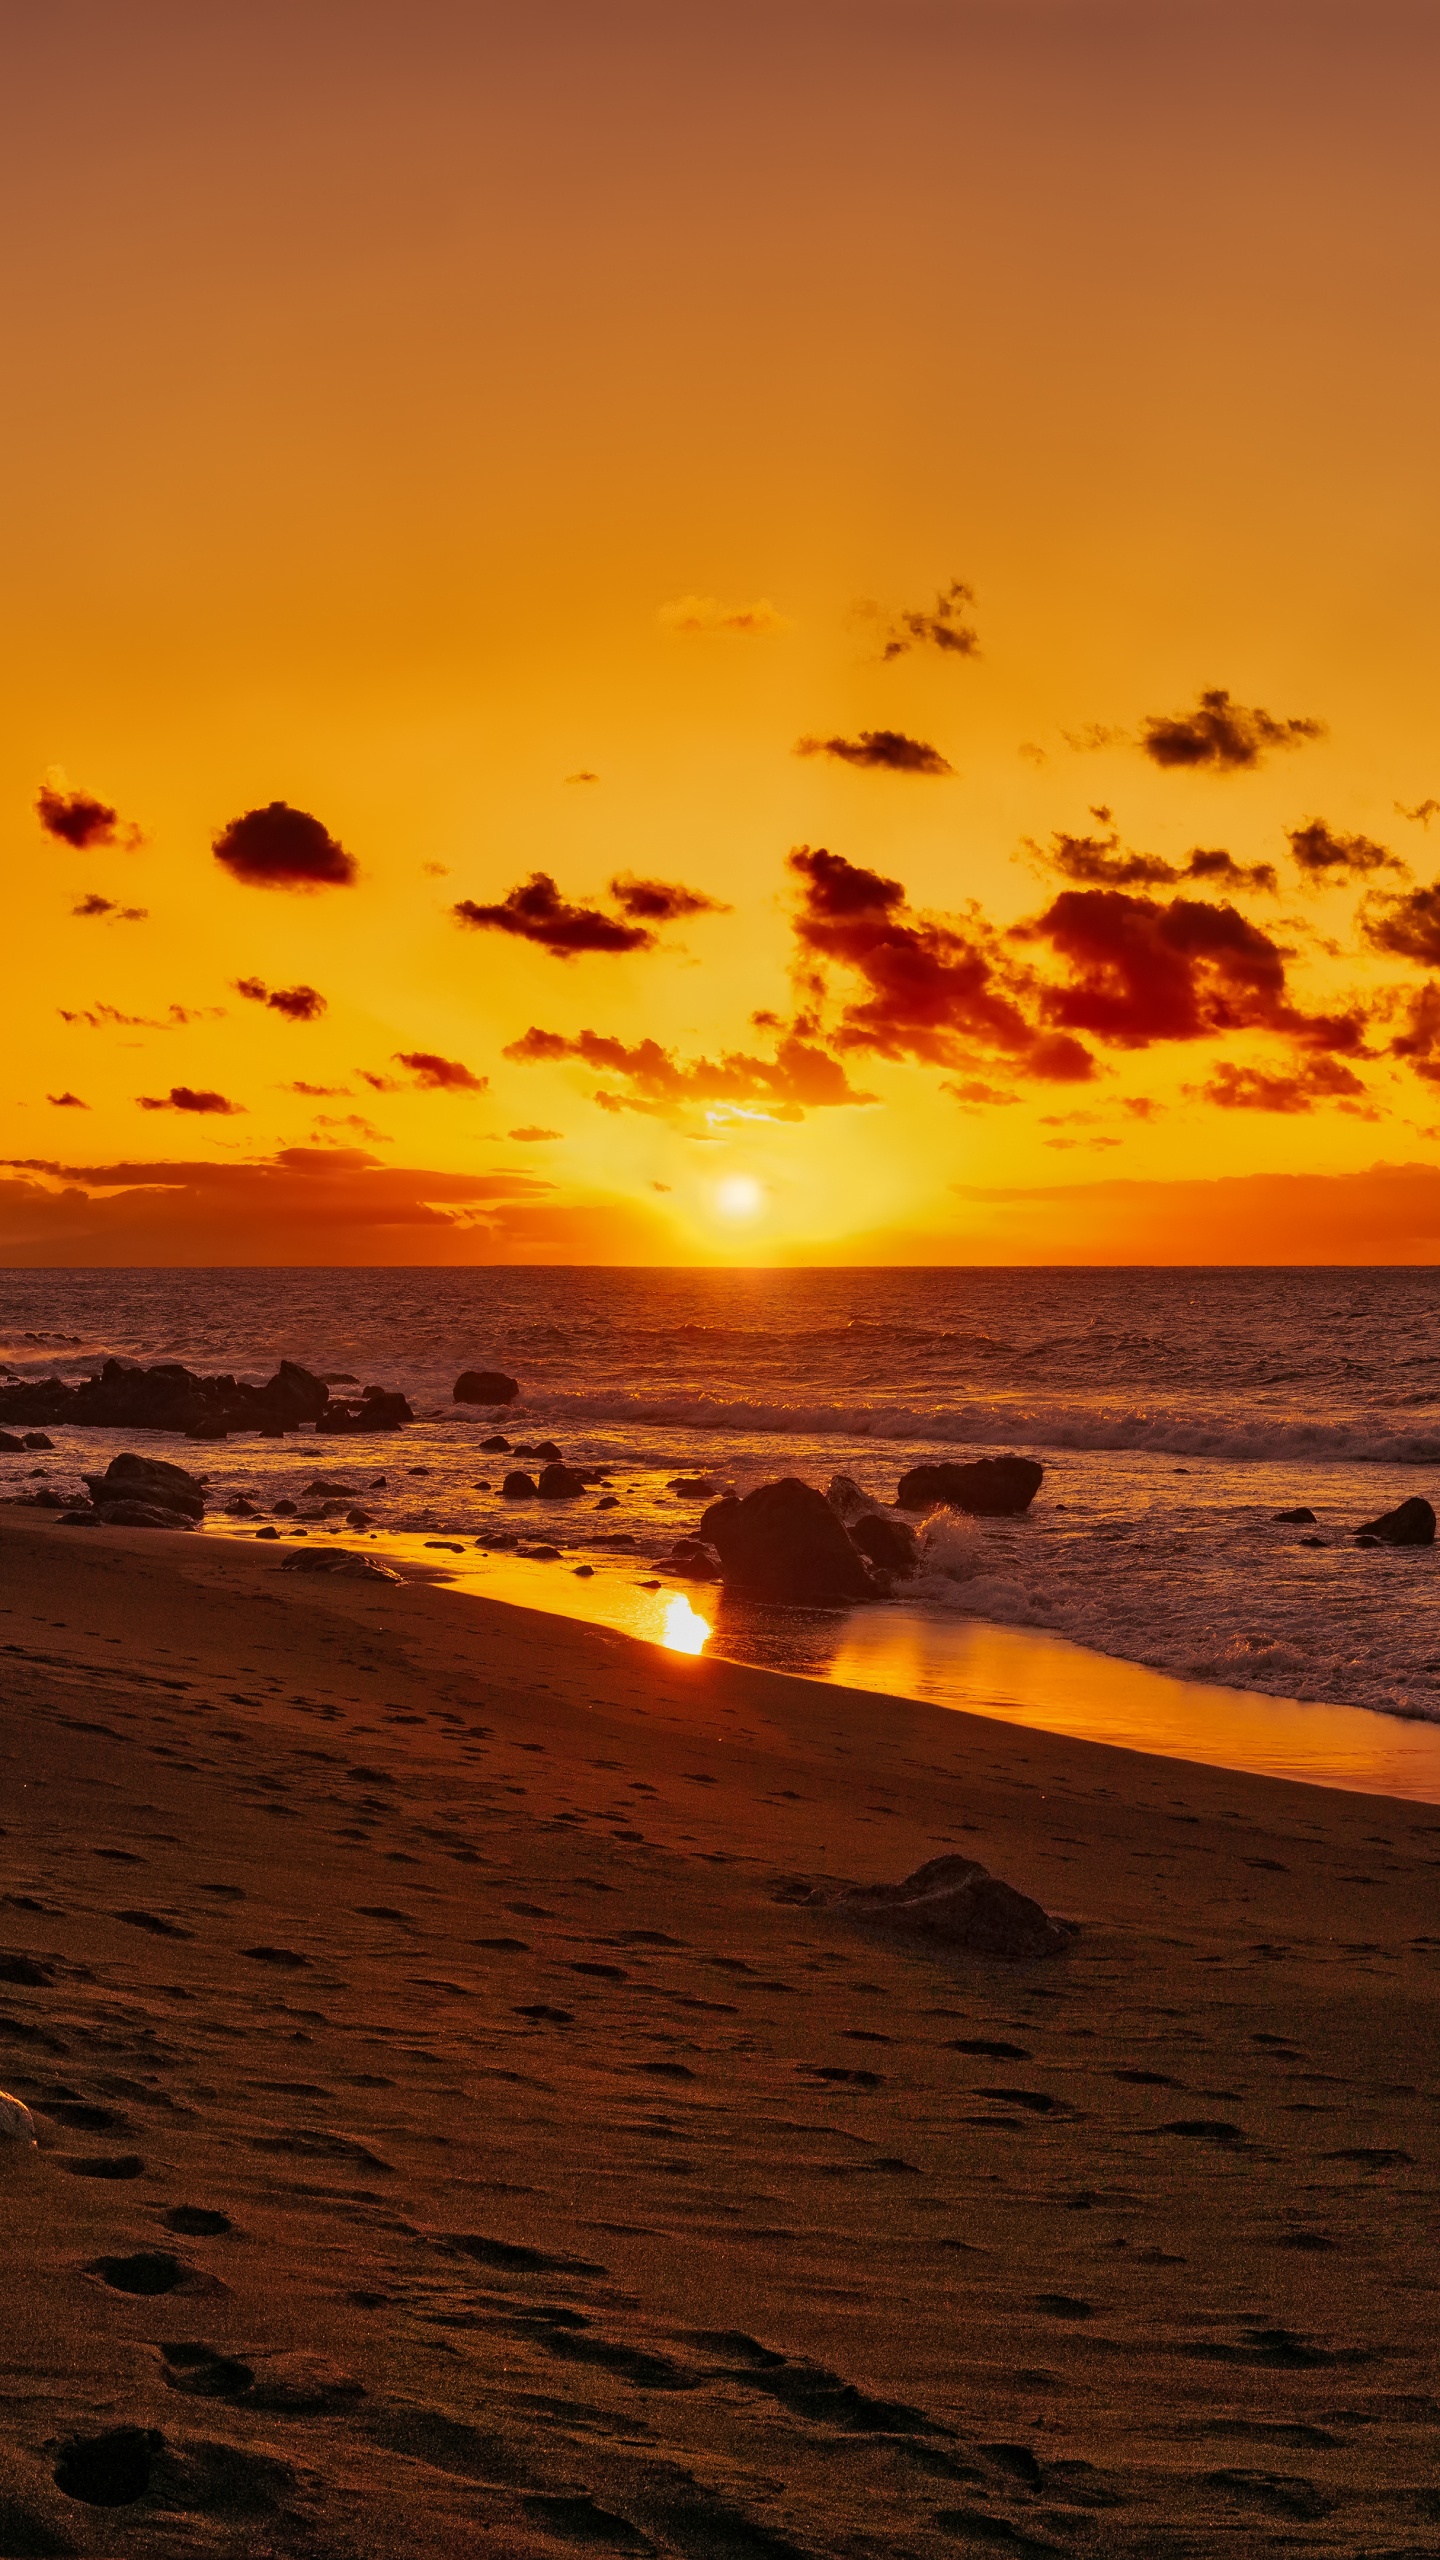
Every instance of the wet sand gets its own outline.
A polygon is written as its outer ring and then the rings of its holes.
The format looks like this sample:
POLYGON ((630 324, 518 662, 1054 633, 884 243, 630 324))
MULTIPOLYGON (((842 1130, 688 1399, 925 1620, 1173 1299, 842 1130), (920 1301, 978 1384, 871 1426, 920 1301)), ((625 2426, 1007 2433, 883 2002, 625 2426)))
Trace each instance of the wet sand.
POLYGON ((86 1530, 15 1512, 0 1517, 0 2082, 37 2110, 41 2152, 0 2178, 0 2253, 8 2310, 0 2452, 0 2554, 678 2553, 685 2560, 838 2560, 975 2551, 1430 2553, 1440 2530, 1440 2426, 1431 2250, 1437 2163, 1440 1816, 1420 1804, 1245 1775, 681 1652, 429 1584, 322 1584, 237 1541, 86 1530), (1082 1924, 1068 1957, 1016 1966, 900 1949, 792 1900, 797 1880, 890 1878, 953 1846, 1082 1924))

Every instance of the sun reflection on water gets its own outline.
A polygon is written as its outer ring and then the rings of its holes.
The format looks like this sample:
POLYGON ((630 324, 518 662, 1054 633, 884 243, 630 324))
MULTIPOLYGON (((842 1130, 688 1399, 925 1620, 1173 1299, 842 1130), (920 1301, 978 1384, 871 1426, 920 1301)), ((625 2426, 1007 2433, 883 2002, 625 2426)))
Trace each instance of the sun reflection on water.
POLYGON ((698 1656, 713 1631, 711 1624, 693 1608, 687 1596, 677 1593, 665 1603, 660 1641, 666 1649, 698 1656))

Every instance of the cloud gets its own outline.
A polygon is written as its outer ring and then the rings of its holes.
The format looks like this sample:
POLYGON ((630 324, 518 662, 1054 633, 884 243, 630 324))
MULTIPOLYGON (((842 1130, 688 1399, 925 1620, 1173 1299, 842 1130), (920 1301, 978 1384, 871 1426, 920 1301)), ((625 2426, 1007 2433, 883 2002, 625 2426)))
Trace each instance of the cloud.
POLYGON ((580 785, 597 783, 601 777, 591 769, 581 769, 564 777, 566 785, 580 785))
POLYGON ((702 913, 732 913, 728 904, 680 884, 638 877, 630 872, 613 877, 609 884, 609 895, 629 918, 647 923, 667 922, 702 913))
POLYGON ((1022 1098, 1017 1092, 993 1085, 978 1079, 962 1080, 942 1080, 941 1089, 969 1111, 985 1107, 1014 1105, 1022 1098))
POLYGON ((499 904, 485 906, 466 899, 450 909, 456 923, 467 928, 498 930, 541 946, 554 956, 570 960, 585 952, 618 953, 652 948, 657 937, 645 927, 608 916, 597 908, 567 902, 551 876, 537 871, 499 904))
POLYGON ((1440 813, 1440 800, 1429 798, 1412 807, 1398 802, 1394 804, 1398 814, 1427 829, 1432 816, 1440 813))
POLYGON ((137 1097, 138 1107, 149 1112, 173 1109, 185 1113, 233 1116, 245 1109, 216 1091, 195 1089, 182 1085, 171 1087, 168 1095, 163 1097, 137 1097))
POLYGON ((1335 1058, 1318 1058, 1292 1071, 1268 1072, 1253 1067, 1221 1062, 1202 1088, 1186 1088, 1193 1096, 1226 1109, 1282 1114, 1310 1113, 1318 1102, 1365 1100, 1367 1088, 1352 1071, 1335 1058))
POLYGON ((480 1263, 673 1263, 676 1239, 657 1213, 625 1201, 554 1203, 551 1184, 523 1170, 488 1175, 381 1164, 361 1147, 293 1146, 255 1163, 126 1162, 84 1166, 37 1160, 12 1161, 0 1183, 0 1260, 10 1267, 462 1266, 480 1263))
POLYGON ((355 1070, 361 1080, 374 1091, 380 1093, 395 1093, 404 1089, 400 1080, 391 1078, 381 1073, 364 1070, 355 1070))
MULTIPOLYGON (((749 637, 772 636, 793 627, 787 618, 779 613, 768 598, 761 597, 750 604, 728 605, 713 597, 687 595, 659 607, 657 617, 660 627, 675 636, 691 636, 721 633, 749 637)), ((594 779, 587 775, 576 779, 594 779)))
POLYGON ((342 1115, 316 1114, 312 1125, 316 1128, 346 1129, 365 1139, 388 1143, 388 1136, 360 1113, 342 1115))
POLYGON ((1389 898, 1371 893, 1362 903, 1359 922, 1363 937, 1376 949, 1407 958, 1431 968, 1440 968, 1440 881, 1389 898))
POLYGON ((912 773, 933 777, 951 776, 954 770, 937 748, 892 729, 863 730, 856 738, 804 736, 797 742, 794 753, 802 757, 824 755, 858 768, 912 773))
POLYGON ((882 660, 891 661, 918 648, 930 648, 947 655, 970 657, 978 653, 978 633, 962 619, 964 609, 975 602, 973 589, 958 579, 953 579, 937 593, 933 608, 901 610, 889 624, 881 651, 882 660))
POLYGON ((350 1087, 330 1087, 300 1080, 297 1080, 281 1088, 302 1097, 313 1098, 350 1098, 350 1087))
POLYGON ((1140 744, 1145 755, 1162 767, 1230 772, 1255 768, 1271 751, 1294 748, 1326 735, 1324 724, 1311 718, 1276 719, 1267 711, 1235 704, 1227 690, 1218 688, 1202 692, 1196 710, 1187 714, 1148 716, 1140 744))
POLYGON ((148 920, 149 910, 133 907, 123 907, 93 891, 72 907, 71 914, 76 919, 107 917, 114 921, 136 922, 148 920))
POLYGON ((863 992, 842 1004, 834 1046, 970 1071, 979 1055, 992 1064, 997 1057, 1042 1080, 1084 1081, 1094 1073, 1094 1062, 1079 1040, 1038 1027, 1024 1011, 1025 976, 992 926, 975 907, 960 919, 923 914, 910 909, 902 883, 854 865, 823 848, 797 847, 787 865, 802 889, 794 930, 811 974, 807 982, 817 1003, 826 996, 828 970, 841 969, 857 976, 863 992))
POLYGON ((228 824, 213 840, 214 857, 240 882, 259 887, 309 891, 326 886, 352 886, 358 877, 358 864, 315 817, 279 801, 250 810, 228 824))
POLYGON ((1064 890, 1040 918, 1016 930, 1016 939, 1045 941, 1070 970, 1068 984, 1046 987, 1039 1001, 1045 1018, 1071 1031, 1088 1033, 1115 1047, 1142 1048, 1156 1041, 1186 1041, 1231 1031, 1262 1028, 1278 1031, 1305 1046, 1353 1053, 1363 1044, 1363 1019, 1356 1013, 1311 1017, 1289 999, 1284 954, 1276 942, 1231 907, 1179 896, 1165 903, 1112 889, 1064 890))
POLYGON ((670 1194, 672 1186, 660 1180, 652 1180, 650 1184, 651 1190, 659 1194, 670 1194))
MULTIPOLYGON (((1224 849, 1196 848, 1178 865, 1161 856, 1121 850, 1119 836, 1112 826, 1107 835, 1081 835, 1056 830, 1047 849, 1027 840, 1029 849, 1043 867, 1079 884, 1118 887, 1172 884, 1185 880, 1219 881, 1240 891, 1278 891, 1278 877, 1272 864, 1241 865, 1224 849)), ((1091 814, 1106 825, 1112 817, 1108 808, 1094 808, 1091 814)))
POLYGON ((1295 863, 1307 879, 1327 884, 1332 875, 1341 881, 1370 874, 1386 868, 1403 873, 1407 867, 1381 844, 1360 835, 1344 836, 1332 830, 1324 820, 1311 819, 1299 828, 1286 831, 1295 863))
POLYGON ((78 850, 102 848, 138 849, 145 841, 137 826, 121 822, 117 810, 82 790, 71 791, 48 782, 39 791, 35 805, 41 827, 49 836, 78 850))
POLYGON ((1128 733, 1123 728, 1092 722, 1079 731, 1062 730, 1061 735, 1066 746, 1076 753, 1098 753, 1131 743, 1128 733))
POLYGON ((408 1069, 417 1085, 426 1090, 453 1092, 483 1092, 488 1087, 488 1078, 478 1077, 462 1062, 447 1059, 434 1053, 418 1051, 409 1053, 395 1053, 396 1061, 408 1069))
POLYGON ((268 989, 262 979, 251 977, 232 981, 235 991, 250 1001, 266 1005, 291 1021, 308 1022, 318 1019, 327 1009, 327 1000, 314 989, 304 984, 288 989, 268 989))
POLYGON ((445 878, 451 876, 451 867, 436 861, 426 861, 420 865, 422 876, 434 878, 445 878))
POLYGON ((1432 981, 1413 991, 1408 999, 1406 1028, 1391 1041, 1391 1053, 1411 1065, 1415 1072, 1428 1081, 1440 1083, 1440 986, 1432 981))
POLYGON ((53 1107, 88 1110, 90 1106, 77 1095, 68 1090, 59 1094, 47 1094, 46 1099, 53 1107))
POLYGON ((73 1011, 57 1007, 61 1019, 70 1025, 82 1024, 93 1029, 126 1028, 142 1028, 169 1030, 202 1021, 225 1019, 225 1007, 189 1008, 173 1002, 164 1018, 132 1016, 109 1004, 98 1003, 92 1008, 73 1011))
POLYGON ((535 1143, 559 1140, 564 1134, 558 1130, 536 1126, 527 1126, 510 1130, 507 1134, 510 1140, 523 1143, 535 1143))
POLYGON ((797 1121, 810 1109, 865 1104, 876 1098, 851 1087, 842 1064, 814 1042, 794 1033, 780 1042, 773 1060, 728 1051, 718 1060, 681 1061, 651 1038, 630 1046, 616 1038, 585 1030, 573 1038, 534 1026, 503 1053, 508 1060, 531 1064, 574 1060, 624 1081, 629 1090, 621 1095, 602 1089, 593 1097, 603 1109, 675 1117, 694 1106, 743 1111, 749 1105, 768 1118, 797 1121))

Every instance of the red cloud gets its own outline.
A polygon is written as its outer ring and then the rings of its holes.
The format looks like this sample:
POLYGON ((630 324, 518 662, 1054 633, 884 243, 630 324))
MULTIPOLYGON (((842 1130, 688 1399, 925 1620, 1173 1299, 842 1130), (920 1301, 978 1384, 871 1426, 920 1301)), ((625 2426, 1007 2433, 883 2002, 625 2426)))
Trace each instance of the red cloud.
POLYGON ((89 1105, 72 1092, 68 1090, 59 1094, 48 1094, 46 1098, 53 1107, 87 1109, 89 1105))
MULTIPOLYGON (((804 886, 794 930, 811 963, 846 968, 858 977, 865 992, 842 1008, 836 1046, 968 1069, 976 1052, 1005 1057, 1029 1075, 1052 1081, 1084 1081, 1094 1072, 1092 1059, 1077 1039, 1037 1027, 1022 1008, 1025 983, 990 924, 975 910, 959 921, 910 911, 902 884, 856 866, 822 848, 801 847, 789 856, 789 868, 804 886)), ((811 983, 817 996, 824 991, 819 973, 811 983)))
POLYGON ((1317 1102, 1338 1100, 1343 1108, 1365 1098, 1367 1090, 1362 1081, 1336 1058, 1322 1057, 1306 1063, 1294 1071, 1270 1073, 1251 1067, 1220 1063, 1198 1096, 1226 1109, 1292 1114, 1312 1112, 1317 1102))
POLYGON ((570 959, 586 952, 617 953, 650 949, 656 938, 644 925, 622 922, 598 909, 566 901, 551 876, 538 871, 497 905, 482 906, 471 900, 459 901, 450 911, 456 923, 475 930, 494 929, 539 945, 553 956, 570 959))
POLYGON ((1385 900, 1372 893, 1363 904, 1360 920, 1362 933, 1375 948, 1413 960, 1428 968, 1440 968, 1440 881, 1385 900))
POLYGON ((1303 874, 1312 881, 1324 881, 1333 876, 1341 881, 1387 868, 1403 873, 1407 867, 1382 845, 1361 835, 1343 836, 1332 830, 1324 820, 1313 819, 1296 829, 1286 830, 1293 857, 1303 874))
POLYGON ((139 829, 132 824, 121 825, 117 810, 80 789, 71 793, 46 785, 41 787, 35 806, 43 831, 77 849, 114 848, 137 849, 144 841, 139 829))
POLYGON ((1364 1026, 1360 1015, 1306 1016, 1289 1001, 1283 952, 1271 938, 1229 906, 1178 897, 1165 903, 1109 889, 1063 891, 1041 918, 1017 931, 1017 938, 1046 941, 1071 968, 1069 983, 1043 991, 1040 1007, 1049 1021, 1127 1049, 1261 1027, 1279 1032, 1307 1046, 1353 1053, 1362 1047, 1364 1026))
POLYGON ((688 1106, 720 1105, 761 1107, 773 1119, 800 1120, 807 1109, 863 1104, 875 1098, 851 1088, 842 1065, 824 1050, 796 1035, 781 1041, 773 1061, 729 1051, 718 1060, 680 1061, 651 1038, 629 1047, 616 1038, 584 1030, 575 1039, 534 1027, 504 1051, 505 1058, 523 1063, 547 1063, 573 1059, 623 1079, 631 1089, 622 1096, 602 1090, 594 1096, 603 1108, 670 1116, 688 1106))
POLYGON ((732 911, 725 903, 680 884, 642 878, 626 873, 614 877, 609 884, 610 896, 628 917, 648 923, 666 922, 702 913, 727 913, 732 911))
POLYGON ((251 1001, 266 1005, 291 1021, 308 1022, 317 1019, 327 1010, 327 1000, 310 986, 301 984, 289 989, 268 989, 264 981, 255 976, 232 982, 236 992, 251 1001))
MULTIPOLYGON (((1217 881, 1241 891, 1277 891, 1279 878, 1270 864, 1241 865, 1224 849, 1195 848, 1180 866, 1160 856, 1120 850, 1119 836, 1113 829, 1104 836, 1079 836, 1057 830, 1048 849, 1030 848, 1045 867, 1080 885, 1119 887, 1173 885, 1183 880, 1217 881)), ((1092 813, 1104 821, 1109 819, 1109 810, 1098 809, 1092 813)))
MULTIPOLYGON (((435 1054, 416 1051, 411 1053, 395 1053, 397 1062, 406 1067, 420 1086, 429 1090, 482 1092, 486 1088, 489 1079, 476 1077, 462 1062, 449 1060, 435 1054)), ((367 1078, 378 1089, 382 1089, 378 1080, 367 1078)))
POLYGON ((72 916, 78 919, 109 917, 116 921, 148 921, 148 911, 140 908, 123 907, 93 891, 71 908, 72 916))
POLYGON ((180 1084, 171 1088, 167 1097, 137 1097, 138 1107, 151 1112, 172 1109, 184 1113, 234 1116, 245 1109, 216 1091, 198 1090, 180 1084))
POLYGON ((240 882, 256 886, 307 891, 326 886, 351 886, 358 877, 358 865, 318 819, 279 800, 252 810, 229 823, 213 841, 214 857, 240 882))

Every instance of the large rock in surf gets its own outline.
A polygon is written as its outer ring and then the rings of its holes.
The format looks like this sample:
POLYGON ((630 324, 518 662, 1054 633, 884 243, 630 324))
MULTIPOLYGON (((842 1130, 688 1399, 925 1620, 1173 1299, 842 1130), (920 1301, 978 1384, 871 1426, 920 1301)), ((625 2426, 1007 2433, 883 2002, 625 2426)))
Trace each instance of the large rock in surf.
POLYGON ((116 1455, 103 1475, 90 1475, 84 1479, 97 1511, 122 1503, 141 1504, 183 1515, 188 1522, 202 1517, 206 1507, 206 1490, 201 1482, 179 1466, 126 1451, 116 1455))
POLYGON ((59 1423, 130 1430, 155 1430, 207 1437, 223 1430, 287 1431, 320 1418, 330 1402, 327 1385, 297 1364, 283 1360, 273 1378, 258 1387, 225 1374, 204 1378, 179 1363, 163 1363, 147 1369, 112 1359, 105 1362, 98 1374, 72 1387, 57 1378, 0 1387, 0 1422, 59 1423))
POLYGON ((759 1488, 742 1498, 728 1496, 706 1508, 699 1525, 699 1539, 718 1553, 724 1584, 758 1598, 801 1604, 818 1604, 870 1599, 881 1595, 885 1586, 853 1543, 825 1497, 798 1479, 786 1478, 759 1488))
POLYGON ((577 1470, 555 1461, 544 1466, 539 1477, 537 1490, 540 1497, 549 1500, 572 1498, 584 1493, 587 1486, 587 1477, 577 1470))
POLYGON ((452 1389, 453 1401, 494 1407, 513 1403, 519 1394, 518 1382, 498 1370, 473 1370, 462 1373, 452 1389))
POLYGON ((945 1855, 928 1862, 900 1883, 845 1888, 829 1899, 831 1908, 932 1945, 1008 1960, 1055 1956, 1068 1948, 1078 1933, 1076 1924, 1052 1917, 1040 1904, 989 1873, 981 1863, 959 1855, 945 1855))
POLYGON ((848 1534, 855 1545, 872 1564, 899 1577, 911 1577, 917 1568, 918 1545, 915 1532, 905 1523, 872 1511, 865 1513, 848 1523, 848 1534))
POLYGON ((316 1433, 333 1434, 357 1431, 367 1432, 398 1429, 415 1418, 411 1407, 403 1393, 366 1388, 359 1404, 330 1403, 316 1420, 316 1433))
POLYGON ((961 1464, 937 1462, 916 1467, 901 1477, 896 1496, 897 1507, 924 1511, 944 1506, 982 1517, 1017 1515, 1027 1509, 1043 1481, 1044 1469, 1040 1463, 1012 1453, 961 1464))
POLYGON ((1436 1514, 1429 1502, 1419 1497, 1410 1497, 1394 1509, 1367 1523, 1355 1535, 1393 1546, 1430 1546, 1436 1541, 1436 1514))
POLYGON ((502 1497, 508 1500, 520 1500, 536 1498, 539 1489, 535 1480, 527 1471, 517 1469, 506 1473, 501 1487, 502 1497))

